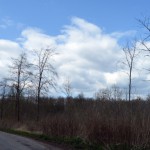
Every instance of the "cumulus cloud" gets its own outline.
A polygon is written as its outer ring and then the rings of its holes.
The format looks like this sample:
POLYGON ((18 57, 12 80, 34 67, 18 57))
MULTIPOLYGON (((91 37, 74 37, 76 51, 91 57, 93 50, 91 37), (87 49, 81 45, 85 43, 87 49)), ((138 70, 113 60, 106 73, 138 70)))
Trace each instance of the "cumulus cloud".
POLYGON ((53 46, 55 43, 55 38, 49 35, 43 34, 45 33, 41 32, 43 31, 37 28, 28 28, 24 30, 23 30, 21 34, 21 38, 18 39, 21 43, 23 47, 24 48, 30 50, 36 49, 43 48, 50 46, 53 46))
POLYGON ((82 82, 82 86, 78 86, 78 88, 82 91, 85 89, 89 89, 93 92, 95 90, 109 86, 113 83, 117 83, 117 78, 113 78, 113 82, 107 78, 106 79, 106 74, 110 74, 110 76, 114 76, 110 73, 112 73, 117 70, 116 65, 117 61, 120 59, 121 49, 119 45, 118 46, 117 38, 115 38, 108 34, 103 33, 102 29, 82 19, 78 18, 73 18, 70 26, 65 26, 63 30, 63 38, 61 38, 61 44, 58 44, 58 48, 61 52, 61 54, 57 59, 56 57, 59 68, 59 72, 70 77, 76 85, 79 85, 78 82, 81 84, 82 82), (78 80, 75 80, 74 76, 75 77, 79 77, 78 80))
POLYGON ((22 50, 22 49, 19 44, 19 43, 13 41, 2 39, 0 39, 0 65, 1 73, 1 77, 5 77, 9 71, 8 68, 8 67, 11 63, 11 58, 14 58, 18 56, 22 50))
MULTIPOLYGON (((130 35, 130 30, 124 33, 116 32, 108 34, 103 32, 101 28, 81 18, 73 17, 70 25, 65 25, 61 31, 59 35, 54 36, 48 35, 40 29, 34 28, 27 28, 23 30, 20 37, 19 36, 17 42, 10 41, 0 40, 0 53, 6 53, 6 55, 14 55, 22 49, 32 50, 33 49, 47 48, 48 47, 56 49, 59 54, 55 56, 55 66, 57 70, 60 77, 59 83, 62 83, 65 77, 69 77, 72 83, 72 86, 76 95, 79 92, 84 92, 88 96, 92 96, 94 91, 99 90, 97 89, 114 85, 112 84, 117 84, 123 86, 127 86, 128 82, 126 74, 121 71, 116 65, 119 60, 122 60, 122 51, 121 47, 118 42, 122 36, 130 35), (12 52, 12 48, 14 51, 16 52, 12 52)), ((1 63, 1 67, 6 65, 2 65, 6 60, 1 59, 1 63)), ((145 65, 150 62, 146 61, 145 65)), ((135 76, 138 74, 135 72, 135 76)), ((141 65, 138 61, 139 66, 141 65)))
POLYGON ((44 34, 41 30, 33 28, 28 28, 22 32, 21 42, 24 48, 29 49, 35 49, 41 47, 50 46, 58 51, 59 55, 55 56, 55 61, 56 67, 61 78, 68 77, 71 79, 74 88, 78 91, 83 91, 87 90, 92 92, 96 90, 110 85, 113 83, 117 83, 117 77, 113 78, 113 82, 107 79, 105 75, 110 73, 116 71, 116 63, 120 57, 121 49, 118 43, 117 38, 115 38, 111 35, 103 33, 102 29, 99 27, 80 18, 74 17, 71 21, 71 25, 67 25, 61 30, 61 34, 56 36, 52 36, 44 34))

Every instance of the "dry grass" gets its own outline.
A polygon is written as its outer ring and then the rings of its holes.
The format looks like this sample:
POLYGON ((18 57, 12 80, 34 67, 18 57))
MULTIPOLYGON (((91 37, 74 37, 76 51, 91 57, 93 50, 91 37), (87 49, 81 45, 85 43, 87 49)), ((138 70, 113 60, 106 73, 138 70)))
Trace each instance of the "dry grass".
POLYGON ((49 99, 41 101, 40 112, 40 120, 38 123, 36 120, 36 108, 35 103, 31 102, 26 103, 26 101, 22 101, 21 108, 21 122, 17 123, 15 120, 14 110, 10 106, 11 103, 7 100, 5 107, 4 119, 0 123, 0 128, 12 128, 30 131, 36 131, 52 137, 78 137, 89 143, 93 143, 97 145, 102 145, 108 148, 112 145, 132 145, 135 149, 139 149, 150 148, 150 101, 143 101, 135 100, 130 103, 126 101, 116 101, 84 99, 71 99, 67 100, 61 99, 49 99))

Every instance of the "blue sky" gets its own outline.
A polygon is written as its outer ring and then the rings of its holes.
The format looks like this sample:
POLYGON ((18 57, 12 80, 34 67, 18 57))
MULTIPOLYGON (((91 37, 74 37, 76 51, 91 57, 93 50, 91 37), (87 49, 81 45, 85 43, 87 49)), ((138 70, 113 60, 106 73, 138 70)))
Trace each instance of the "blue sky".
MULTIPOLYGON (((122 50, 122 45, 124 45, 125 41, 133 38, 141 33, 141 27, 137 20, 145 17, 150 17, 150 10, 149 8, 150 4, 149 0, 0 0, 0 70, 4 70, 0 75, 0 77, 4 77, 8 72, 7 67, 10 62, 10 57, 17 57, 22 50, 30 50, 43 48, 48 46, 56 48, 60 55, 55 57, 55 66, 60 76, 59 81, 61 87, 65 78, 69 78, 74 89, 74 93, 83 92, 88 96, 92 96, 94 92, 101 88, 105 88, 113 86, 115 84, 123 88, 127 88, 128 84, 128 79, 126 75, 126 70, 123 72, 121 67, 118 66, 118 62, 122 61, 124 58, 122 50)), ((144 72, 141 68, 148 68, 150 63, 150 59, 141 57, 136 60, 135 66, 139 70, 134 70, 133 77, 133 86, 136 87, 136 95, 141 95, 150 93, 150 88, 149 83, 142 81, 145 80, 150 80, 150 75, 144 72)))
POLYGON ((8 0, 0 0, 0 20, 9 19, 13 21, 17 24, 23 24, 19 29, 14 29, 16 28, 11 26, 5 30, 1 30, 1 38, 5 37, 9 39, 10 38, 16 38, 22 28, 27 27, 35 27, 39 28, 43 30, 48 34, 55 35, 59 33, 62 27, 70 22, 71 17, 75 17, 74 16, 82 18, 104 29, 104 31, 108 33, 110 32, 121 31, 121 32, 129 30, 134 30, 138 28, 138 24, 135 18, 142 18, 142 16, 146 16, 150 14, 149 4, 150 4, 149 0, 92 0, 37 0, 8 0))

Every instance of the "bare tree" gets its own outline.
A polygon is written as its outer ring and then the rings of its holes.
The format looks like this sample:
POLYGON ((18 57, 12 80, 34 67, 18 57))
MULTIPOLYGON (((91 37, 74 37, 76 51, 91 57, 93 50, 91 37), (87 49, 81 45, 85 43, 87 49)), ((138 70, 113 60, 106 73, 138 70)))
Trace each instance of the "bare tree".
POLYGON ((121 99, 121 98, 123 94, 123 93, 122 89, 118 86, 114 84, 111 89, 112 89, 112 94, 114 99, 117 100, 121 99))
MULTIPOLYGON (((137 46, 137 42, 135 40, 134 42, 130 44, 128 43, 126 47, 124 49, 123 47, 124 56, 125 54, 125 59, 123 63, 125 67, 126 70, 125 70, 128 76, 128 82, 129 80, 128 87, 128 98, 130 106, 129 117, 129 136, 130 138, 131 136, 131 129, 132 113, 132 104, 130 103, 131 99, 132 87, 132 80, 133 70, 135 67, 135 62, 136 58, 139 54, 139 51, 137 46)), ((129 138, 129 147, 131 147, 131 139, 129 138)))
POLYGON ((71 84, 71 82, 69 78, 66 78, 62 86, 62 87, 61 91, 65 94, 67 98, 72 97, 72 89, 73 91, 71 84))
POLYGON ((142 37, 141 43, 144 47, 142 50, 150 52, 150 48, 148 43, 150 39, 150 18, 146 17, 142 20, 138 19, 140 20, 138 20, 139 22, 142 26, 143 28, 144 26, 144 32, 145 30, 144 37, 142 37))
MULTIPOLYGON (((148 56, 149 58, 150 54, 149 56, 150 50, 150 17, 146 17, 142 20, 138 19, 140 20, 138 20, 139 22, 142 26, 144 30, 144 34, 142 35, 144 35, 141 40, 141 43, 143 47, 140 49, 145 52, 146 52, 145 55, 146 56, 148 56)), ((146 69, 149 73, 150 69, 150 68, 146 68, 146 69)))
POLYGON ((9 81, 12 83, 10 83, 12 86, 14 90, 16 98, 16 110, 17 120, 20 121, 20 99, 24 89, 28 84, 29 83, 29 79, 31 75, 31 73, 29 69, 32 66, 28 63, 27 58, 27 57, 25 53, 22 53, 22 55, 21 53, 17 59, 16 58, 12 58, 12 65, 9 66, 9 67, 11 70, 11 78, 10 76, 9 81))
POLYGON ((105 100, 110 100, 112 95, 112 91, 108 88, 102 88, 104 89, 99 89, 98 92, 95 93, 95 95, 96 99, 105 100))
POLYGON ((34 83, 36 87, 36 91, 37 107, 37 120, 39 120, 40 110, 40 100, 41 94, 44 94, 50 91, 50 87, 57 89, 56 88, 56 79, 58 76, 56 71, 52 63, 54 62, 53 58, 56 54, 54 50, 52 49, 43 49, 39 50, 35 50, 34 53, 35 58, 34 69, 34 83))
POLYGON ((135 43, 131 43, 129 46, 129 42, 126 47, 123 48, 123 50, 125 57, 125 61, 122 63, 124 64, 126 69, 127 69, 126 72, 128 76, 129 81, 128 88, 128 97, 129 103, 131 99, 132 85, 132 75, 135 62, 135 58, 137 57, 139 53, 138 49, 136 45, 136 42, 133 42, 135 43))

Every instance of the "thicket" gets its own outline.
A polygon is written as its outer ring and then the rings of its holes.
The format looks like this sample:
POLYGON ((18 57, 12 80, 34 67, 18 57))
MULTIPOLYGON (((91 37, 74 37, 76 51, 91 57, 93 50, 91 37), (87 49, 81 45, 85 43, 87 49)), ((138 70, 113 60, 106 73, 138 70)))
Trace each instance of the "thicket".
POLYGON ((82 139, 82 142, 101 146, 106 149, 127 149, 128 146, 133 149, 150 149, 150 100, 141 100, 141 99, 129 101, 123 100, 116 100, 99 99, 95 100, 82 97, 71 98, 65 98, 61 97, 57 98, 48 98, 44 97, 40 99, 40 111, 39 115, 40 119, 39 121, 36 120, 37 104, 33 98, 28 99, 24 98, 21 99, 20 104, 21 109, 20 116, 21 122, 17 123, 15 111, 16 104, 15 99, 11 98, 5 99, 3 103, 3 116, 0 122, 0 129, 13 128, 22 128, 22 130, 37 132, 47 135, 50 137, 69 138, 77 138, 82 139))

